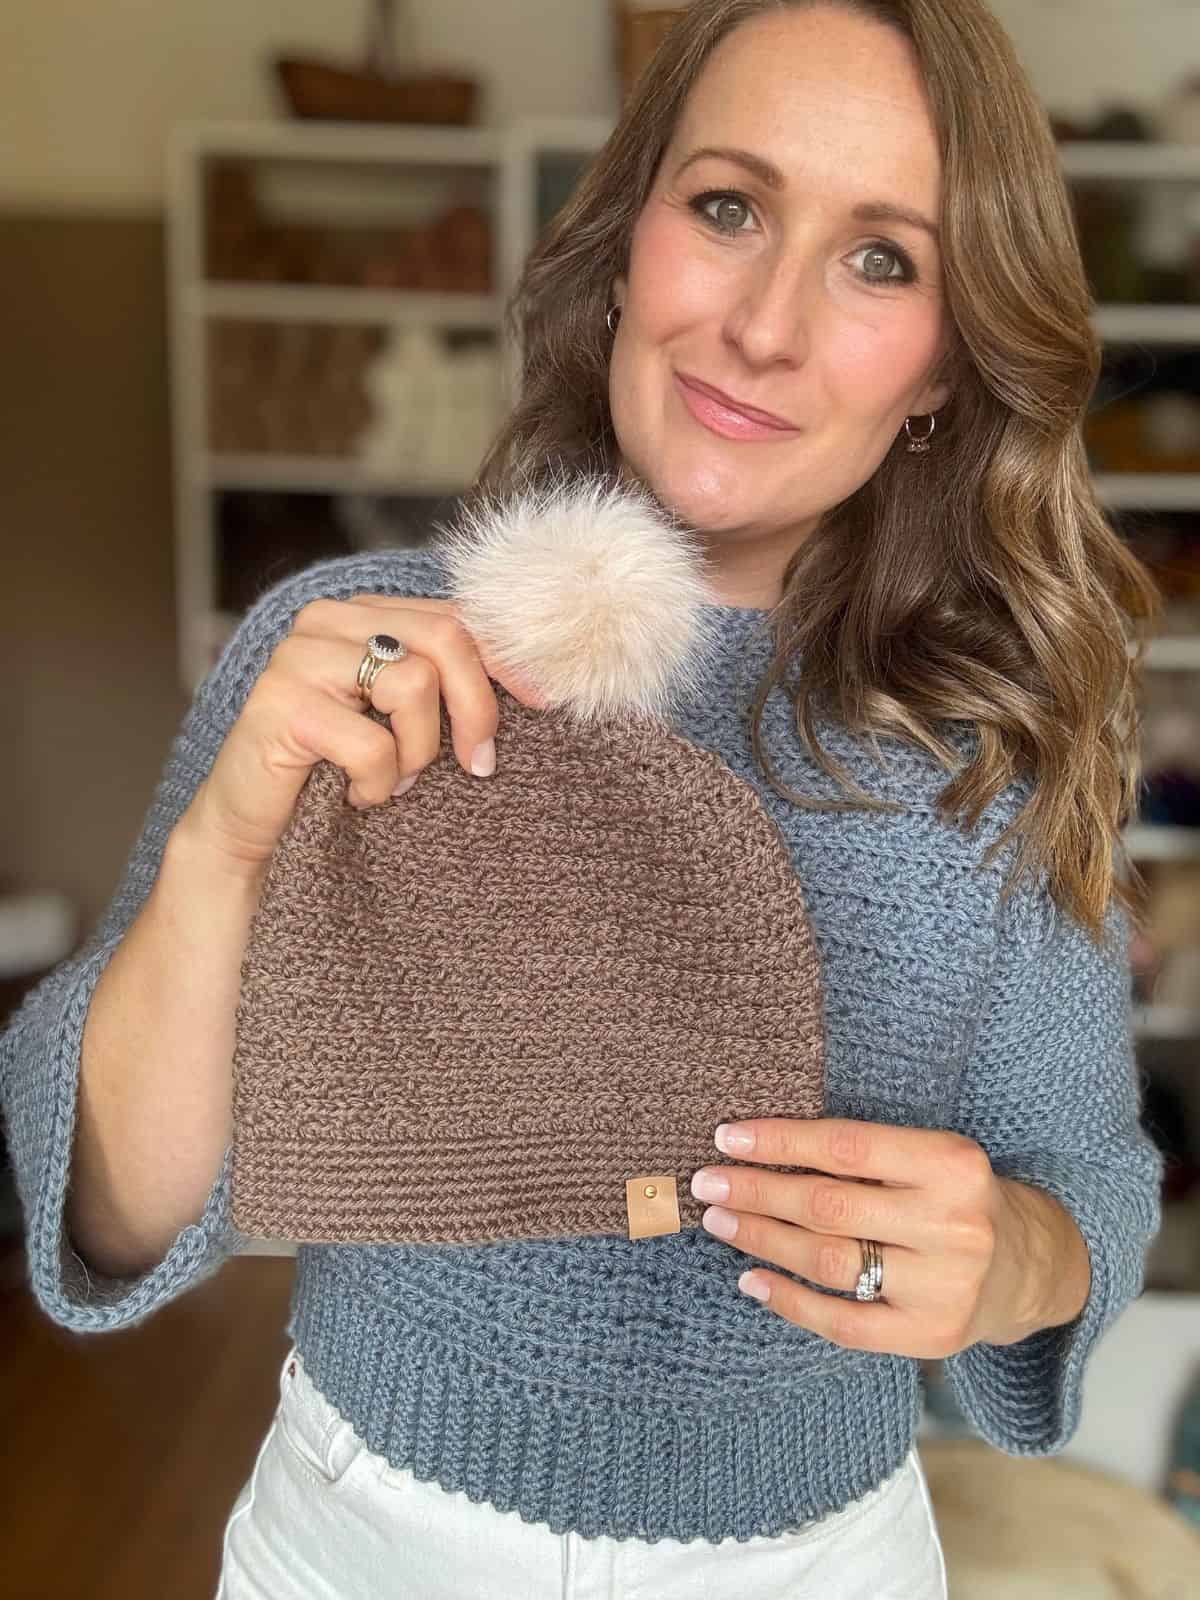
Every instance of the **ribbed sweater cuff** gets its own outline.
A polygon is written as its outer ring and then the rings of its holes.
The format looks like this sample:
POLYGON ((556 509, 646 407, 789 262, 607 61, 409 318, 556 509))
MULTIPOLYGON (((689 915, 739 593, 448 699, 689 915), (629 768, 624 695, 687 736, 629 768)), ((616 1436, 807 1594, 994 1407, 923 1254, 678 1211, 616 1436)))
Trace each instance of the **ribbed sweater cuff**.
POLYGON ((232 1147, 228 1148, 198 1224, 183 1228, 162 1260, 148 1273, 134 1277, 111 1277, 90 1269, 73 1248, 63 1222, 77 1116, 82 1037, 92 995, 122 935, 113 935, 82 960, 46 1040, 44 1057, 53 1082, 35 1110, 46 1121, 26 1147, 38 1149, 42 1157, 26 1183, 32 1194, 26 1237, 31 1289, 39 1305, 52 1320, 74 1332, 107 1332, 134 1325, 149 1316, 167 1297, 212 1275, 245 1241, 228 1221, 228 1194, 232 1147))
MULTIPOLYGON (((1121 1192, 1111 1174, 1093 1170, 1085 1177, 1068 1162, 1048 1162, 1043 1166, 1011 1160, 994 1162, 996 1172, 1051 1193, 1077 1221, 1091 1258, 1091 1287, 1083 1310, 1071 1323, 1044 1329, 1015 1344, 1003 1346, 979 1343, 944 1361, 943 1366, 953 1394, 966 1417, 989 1443, 1014 1456, 1045 1456, 1060 1452, 1074 1435, 1080 1421, 1084 1373, 1093 1348, 1117 1315, 1141 1288, 1142 1246, 1133 1240, 1123 1249, 1113 1247, 1112 1240, 1128 1240, 1128 1217, 1119 1221, 1107 1212, 1121 1202, 1121 1192)), ((1153 1219, 1146 1218, 1145 1229, 1153 1233, 1153 1219)))

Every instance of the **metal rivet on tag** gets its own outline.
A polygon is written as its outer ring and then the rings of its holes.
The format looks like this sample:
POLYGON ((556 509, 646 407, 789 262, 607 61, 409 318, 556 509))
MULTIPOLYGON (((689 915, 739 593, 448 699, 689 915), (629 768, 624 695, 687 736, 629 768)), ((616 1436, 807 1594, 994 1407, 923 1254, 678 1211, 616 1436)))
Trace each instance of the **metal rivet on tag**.
POLYGON ((671 1175, 644 1175, 626 1180, 626 1197, 629 1235, 631 1239, 649 1237, 681 1231, 675 1178, 671 1175))

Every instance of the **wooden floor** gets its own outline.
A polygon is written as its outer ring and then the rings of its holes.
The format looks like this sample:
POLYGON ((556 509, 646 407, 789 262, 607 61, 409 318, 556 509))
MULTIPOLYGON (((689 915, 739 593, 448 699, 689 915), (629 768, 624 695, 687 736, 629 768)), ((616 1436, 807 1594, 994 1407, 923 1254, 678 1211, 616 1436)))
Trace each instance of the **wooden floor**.
POLYGON ((215 1277, 184 1295, 136 1328, 103 1335, 72 1335, 48 1320, 26 1287, 24 1253, 17 1245, 0 1262, 0 1529, 0 1594, 12 1600, 214 1600, 224 1522, 251 1469, 278 1400, 278 1370, 288 1347, 284 1330, 295 1263, 291 1257, 241 1256, 229 1260, 215 1277))

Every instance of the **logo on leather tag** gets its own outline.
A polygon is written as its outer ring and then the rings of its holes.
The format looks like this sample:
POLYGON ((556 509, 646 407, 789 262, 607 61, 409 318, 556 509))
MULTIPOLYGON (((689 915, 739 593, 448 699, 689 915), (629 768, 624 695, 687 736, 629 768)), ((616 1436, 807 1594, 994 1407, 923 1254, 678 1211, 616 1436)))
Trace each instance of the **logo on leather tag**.
POLYGON ((671 1175, 645 1175, 626 1180, 626 1198, 630 1239, 649 1237, 681 1231, 675 1176, 671 1175))

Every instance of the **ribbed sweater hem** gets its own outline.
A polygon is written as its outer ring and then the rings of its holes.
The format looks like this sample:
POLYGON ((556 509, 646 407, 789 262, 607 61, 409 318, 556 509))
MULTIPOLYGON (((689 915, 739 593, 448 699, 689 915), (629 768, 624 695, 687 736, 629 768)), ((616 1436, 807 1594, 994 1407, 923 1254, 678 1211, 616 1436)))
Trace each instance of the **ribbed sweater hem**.
POLYGON ((572 1530, 587 1538, 741 1541, 795 1531, 869 1494, 902 1465, 914 1442, 921 1409, 918 1364, 896 1357, 870 1357, 814 1378, 788 1397, 764 1391, 761 1406, 747 1413, 650 1410, 607 1394, 574 1390, 502 1369, 422 1330, 406 1333, 402 1311, 357 1295, 323 1259, 323 1246, 300 1250, 287 1330, 316 1386, 375 1453, 419 1478, 563 1534, 572 1530))

